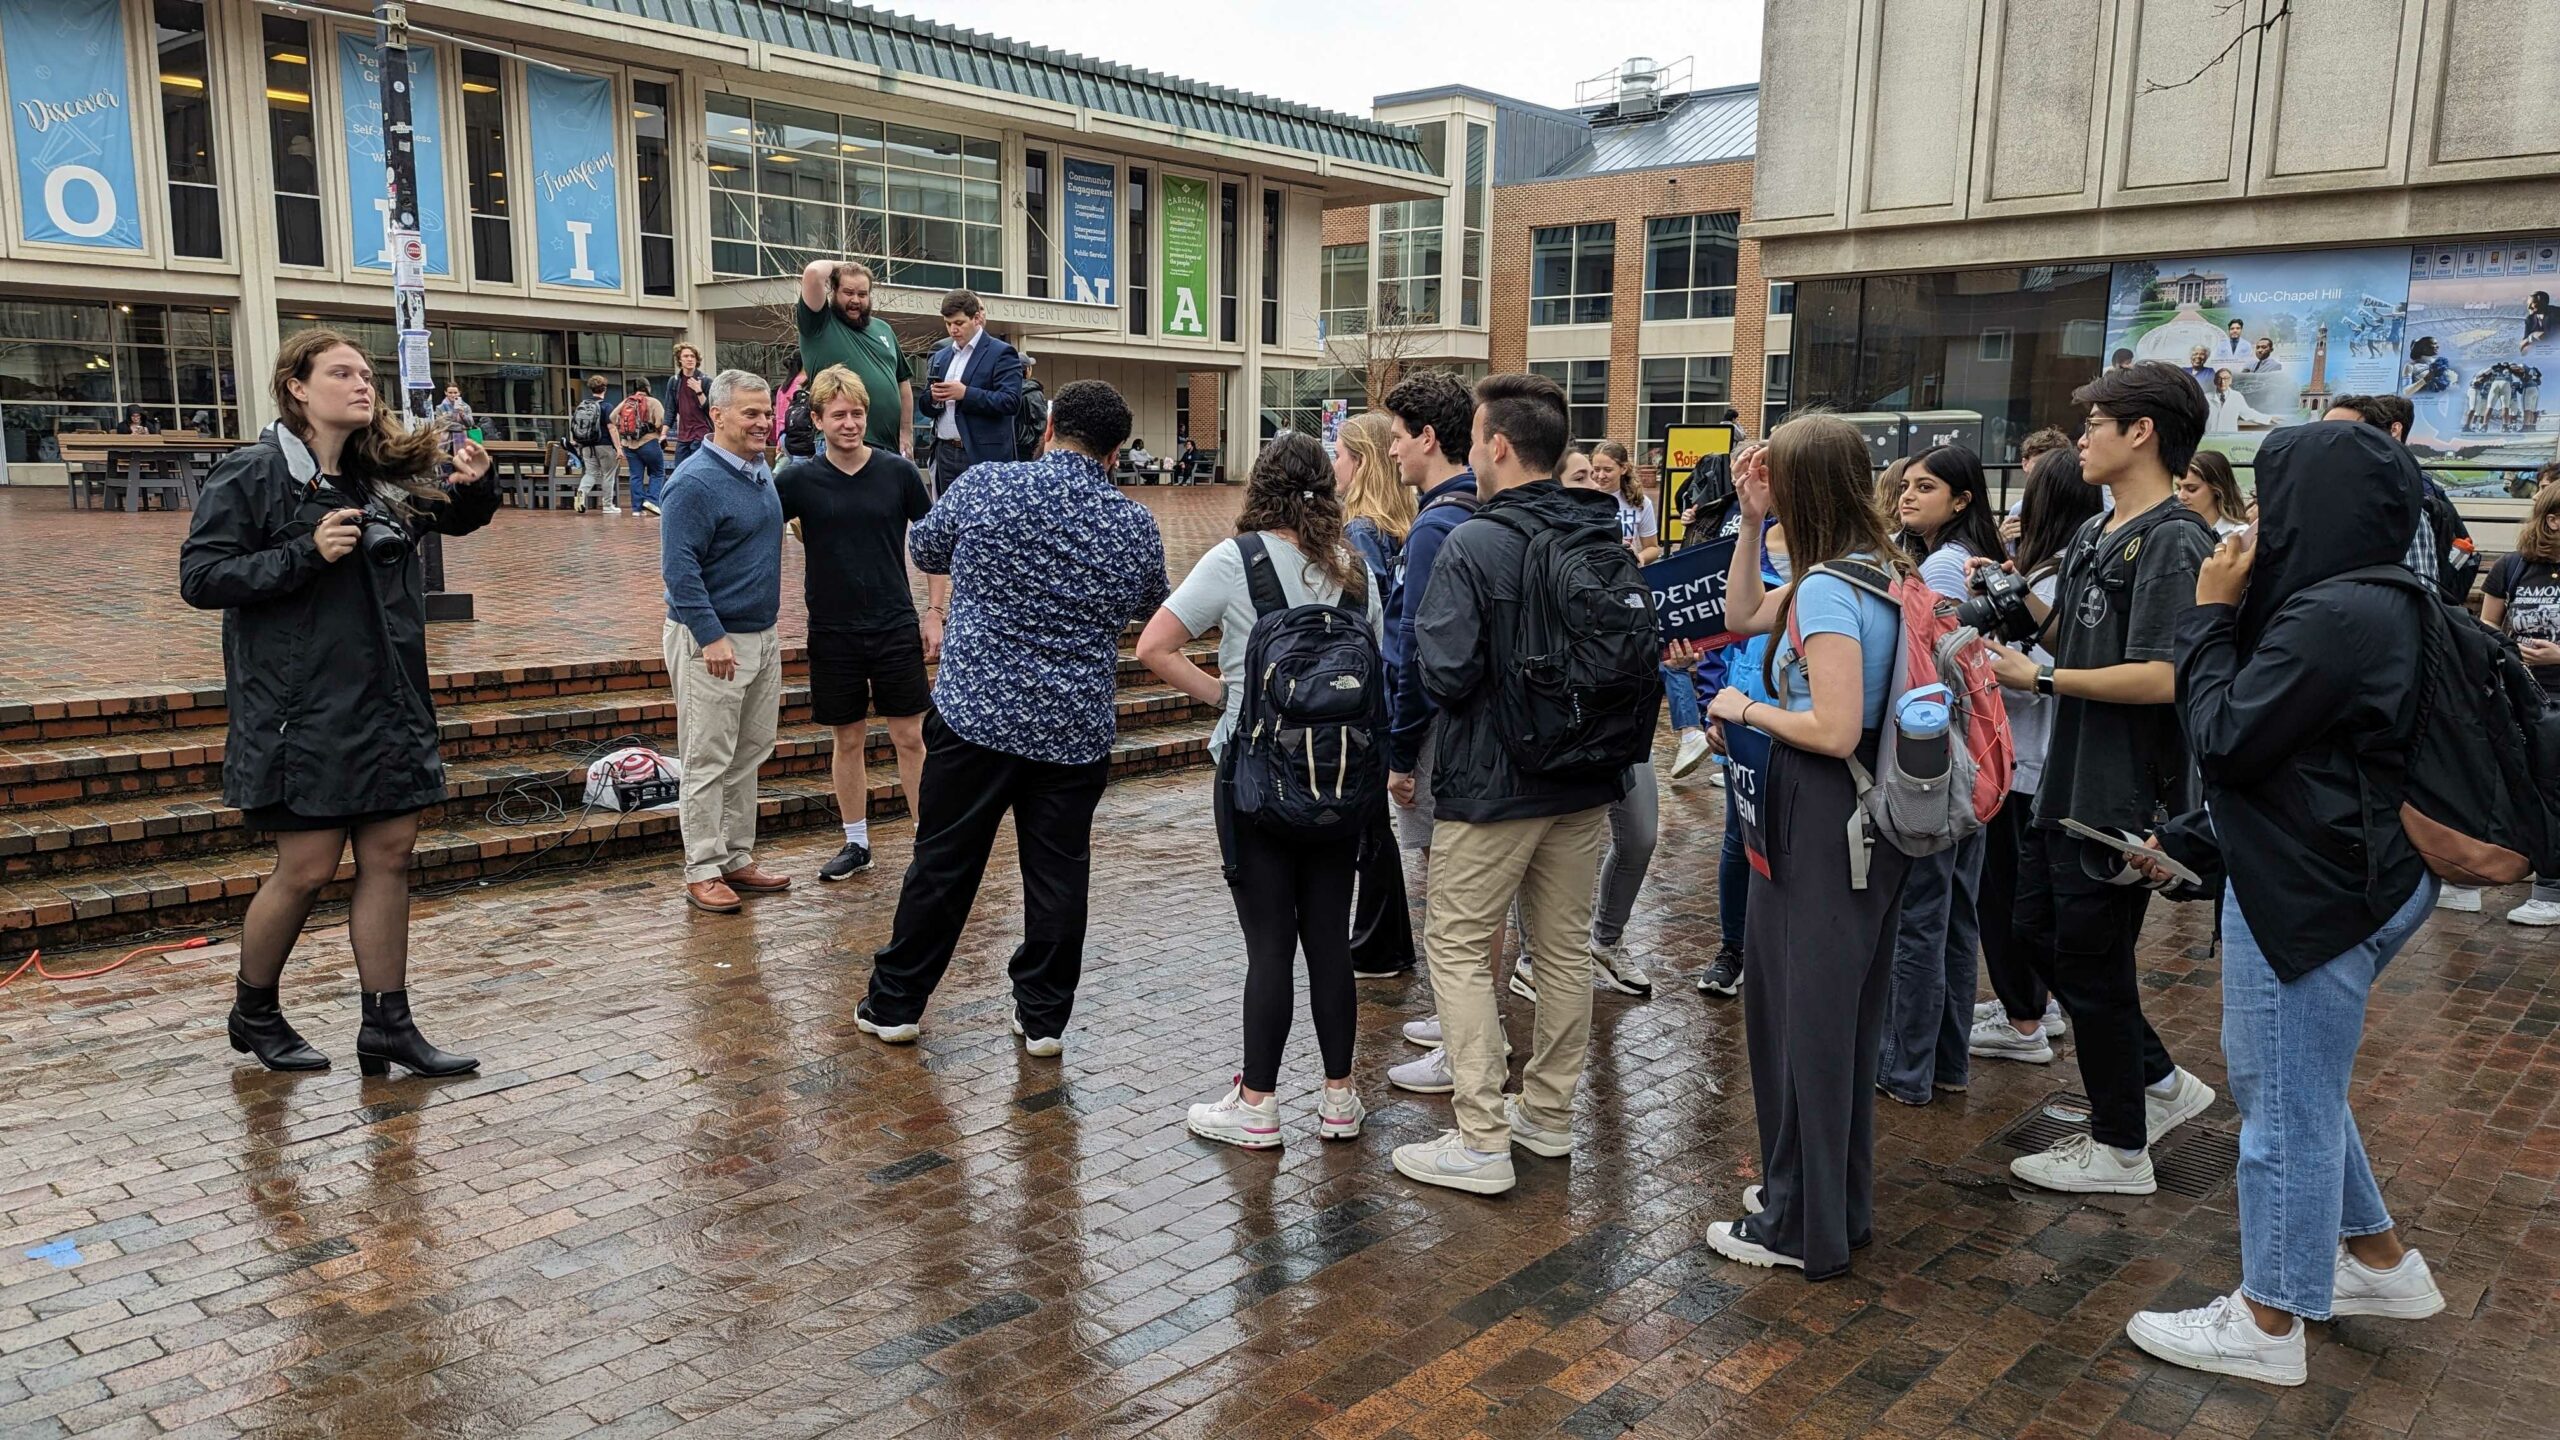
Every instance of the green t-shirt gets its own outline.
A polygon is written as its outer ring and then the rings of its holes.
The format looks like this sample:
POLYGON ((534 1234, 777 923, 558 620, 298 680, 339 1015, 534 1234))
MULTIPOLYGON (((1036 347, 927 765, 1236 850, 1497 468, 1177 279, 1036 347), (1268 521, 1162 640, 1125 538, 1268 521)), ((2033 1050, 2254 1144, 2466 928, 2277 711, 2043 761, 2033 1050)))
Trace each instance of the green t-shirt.
POLYGON ((833 306, 813 311, 805 303, 795 302, 803 368, 813 377, 829 366, 843 364, 861 380, 870 398, 866 424, 867 443, 896 452, 901 422, 898 386, 901 377, 899 345, 893 327, 876 313, 868 318, 865 329, 857 333, 833 306))

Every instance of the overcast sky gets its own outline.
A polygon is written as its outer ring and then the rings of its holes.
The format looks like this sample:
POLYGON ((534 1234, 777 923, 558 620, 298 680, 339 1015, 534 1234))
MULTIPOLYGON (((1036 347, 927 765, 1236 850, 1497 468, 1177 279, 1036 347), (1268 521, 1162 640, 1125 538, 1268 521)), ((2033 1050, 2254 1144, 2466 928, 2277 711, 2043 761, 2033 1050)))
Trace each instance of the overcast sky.
POLYGON ((1613 70, 1629 56, 1648 55, 1663 64, 1694 55, 1694 86, 1701 88, 1753 81, 1759 65, 1762 0, 1470 0, 1461 4, 1389 0, 892 0, 889 8, 1030 43, 1365 116, 1377 95, 1458 83, 1557 107, 1574 104, 1577 83, 1613 70))

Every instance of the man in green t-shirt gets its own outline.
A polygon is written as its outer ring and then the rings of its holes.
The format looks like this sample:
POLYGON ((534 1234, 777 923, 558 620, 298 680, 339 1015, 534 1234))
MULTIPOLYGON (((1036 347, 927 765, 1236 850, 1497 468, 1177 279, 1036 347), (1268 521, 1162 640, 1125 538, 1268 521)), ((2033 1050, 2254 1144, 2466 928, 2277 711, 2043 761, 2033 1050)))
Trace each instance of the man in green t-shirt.
POLYGON ((913 459, 914 404, 911 384, 904 377, 898 338, 888 322, 871 314, 872 273, 861 262, 818 260, 804 269, 796 315, 803 369, 813 377, 832 365, 843 365, 859 376, 868 394, 880 398, 895 392, 896 406, 874 403, 866 420, 866 443, 913 459))

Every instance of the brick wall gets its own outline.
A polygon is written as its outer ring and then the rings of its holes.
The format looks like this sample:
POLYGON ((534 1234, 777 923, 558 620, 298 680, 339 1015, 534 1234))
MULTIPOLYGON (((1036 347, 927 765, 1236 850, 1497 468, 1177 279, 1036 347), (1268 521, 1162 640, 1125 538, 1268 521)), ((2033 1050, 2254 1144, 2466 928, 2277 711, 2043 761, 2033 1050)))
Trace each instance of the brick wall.
POLYGON ((1366 243, 1370 237, 1370 210, 1365 205, 1327 210, 1324 214, 1321 243, 1326 246, 1361 243, 1366 243))
POLYGON ((1195 444, 1208 448, 1216 448, 1223 433, 1220 395, 1224 372, 1198 371, 1188 375, 1189 432, 1195 444))

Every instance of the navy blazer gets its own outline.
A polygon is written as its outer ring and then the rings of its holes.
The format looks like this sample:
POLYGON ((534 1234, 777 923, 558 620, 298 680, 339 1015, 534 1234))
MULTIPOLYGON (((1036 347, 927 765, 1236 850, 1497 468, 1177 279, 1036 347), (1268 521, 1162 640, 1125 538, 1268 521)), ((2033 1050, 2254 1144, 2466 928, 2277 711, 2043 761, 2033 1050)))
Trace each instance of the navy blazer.
MULTIPOLYGON (((982 332, 967 375, 960 377, 968 389, 957 403, 956 423, 967 465, 1017 460, 1015 447, 1018 409, 1026 368, 1018 351, 991 332, 982 332)), ((930 357, 927 385, 942 380, 956 349, 947 339, 930 357)), ((918 399, 925 423, 920 427, 926 436, 932 435, 942 407, 931 399, 929 390, 919 388, 918 399)), ((927 453, 940 442, 927 440, 927 453)))

